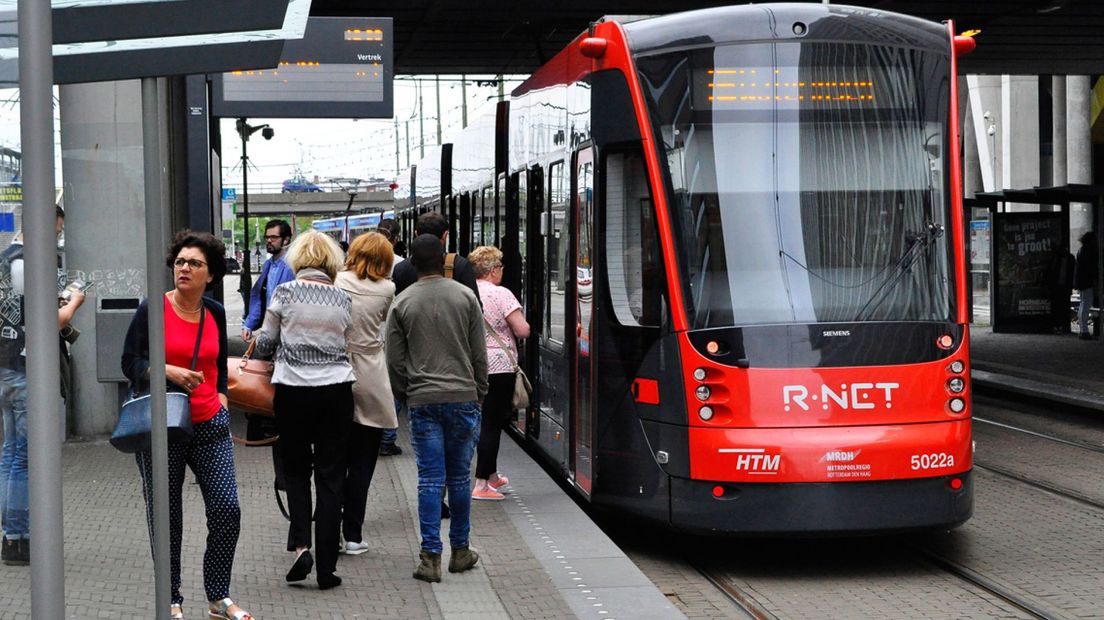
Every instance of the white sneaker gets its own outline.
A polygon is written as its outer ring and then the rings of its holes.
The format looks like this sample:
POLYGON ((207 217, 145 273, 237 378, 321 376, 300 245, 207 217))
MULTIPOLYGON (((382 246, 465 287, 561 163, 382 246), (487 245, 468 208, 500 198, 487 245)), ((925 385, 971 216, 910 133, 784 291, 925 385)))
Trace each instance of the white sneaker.
POLYGON ((359 555, 369 551, 369 545, 365 542, 346 542, 344 548, 344 553, 348 555, 359 555))

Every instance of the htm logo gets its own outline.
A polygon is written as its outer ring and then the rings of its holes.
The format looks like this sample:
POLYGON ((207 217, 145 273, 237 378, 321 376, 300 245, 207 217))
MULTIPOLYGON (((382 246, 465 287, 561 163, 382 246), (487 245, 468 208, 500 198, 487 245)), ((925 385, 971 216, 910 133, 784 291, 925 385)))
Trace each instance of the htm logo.
POLYGON ((765 448, 723 448, 718 450, 719 453, 737 454, 736 467, 737 471, 755 475, 777 475, 780 468, 780 454, 768 454, 765 448))

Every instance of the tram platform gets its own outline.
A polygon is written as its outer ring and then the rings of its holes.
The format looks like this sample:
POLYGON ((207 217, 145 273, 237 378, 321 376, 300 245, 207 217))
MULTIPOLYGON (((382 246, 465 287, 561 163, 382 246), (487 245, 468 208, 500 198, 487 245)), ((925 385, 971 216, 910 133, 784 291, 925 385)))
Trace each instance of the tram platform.
MULTIPOLYGON (((503 441, 499 467, 511 477, 507 498, 500 502, 473 502, 471 543, 482 555, 476 569, 459 575, 444 572, 441 584, 428 584, 411 578, 419 547, 417 523, 417 475, 406 429, 399 431, 403 455, 380 458, 369 496, 364 534, 371 550, 359 556, 340 555, 337 572, 345 582, 334 590, 320 591, 311 577, 301 585, 288 585, 283 578, 293 558, 285 551, 287 524, 275 501, 271 449, 235 447, 242 520, 231 595, 259 619, 372 618, 518 619, 557 618, 614 619, 684 617, 623 553, 530 457, 508 438, 503 441)), ((139 476, 132 457, 115 451, 106 441, 69 442, 63 446, 66 618, 165 618, 153 612, 153 571, 139 476)), ((202 583, 202 557, 206 535, 201 496, 189 473, 185 481, 182 579, 186 618, 207 618, 202 583)), ((30 619, 30 567, 0 566, 0 619, 30 619)))
POLYGON ((1056 334, 1039 334, 993 333, 989 327, 971 325, 970 330, 972 381, 977 388, 988 388, 1104 412, 1104 341, 1099 339, 1081 340, 1076 333, 1056 334))

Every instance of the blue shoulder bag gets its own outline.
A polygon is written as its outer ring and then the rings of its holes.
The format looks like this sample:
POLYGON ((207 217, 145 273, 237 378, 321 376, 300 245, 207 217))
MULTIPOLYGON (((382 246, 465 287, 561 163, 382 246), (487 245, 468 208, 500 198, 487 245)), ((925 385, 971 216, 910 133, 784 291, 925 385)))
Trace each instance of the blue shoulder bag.
MULTIPOLYGON (((144 394, 132 393, 132 397, 122 404, 118 421, 110 439, 110 444, 123 453, 145 452, 151 450, 151 433, 152 421, 150 395, 148 391, 144 394)), ((167 415, 168 443, 173 444, 180 444, 189 442, 193 435, 189 395, 181 392, 170 391, 166 393, 167 399, 167 415)), ((198 357, 205 321, 205 304, 201 304, 199 326, 190 369, 194 371, 197 367, 198 357)))

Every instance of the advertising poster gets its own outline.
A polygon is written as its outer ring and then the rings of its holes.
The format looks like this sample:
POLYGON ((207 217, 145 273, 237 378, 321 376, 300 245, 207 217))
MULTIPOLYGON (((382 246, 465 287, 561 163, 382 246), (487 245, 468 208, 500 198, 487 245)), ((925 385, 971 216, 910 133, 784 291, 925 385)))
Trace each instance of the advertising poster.
POLYGON ((1064 284, 1063 267, 1068 251, 1061 213, 996 213, 993 232, 995 304, 992 323, 994 331, 1051 333, 1063 319, 1068 323, 1068 301, 1070 292, 1064 284))

